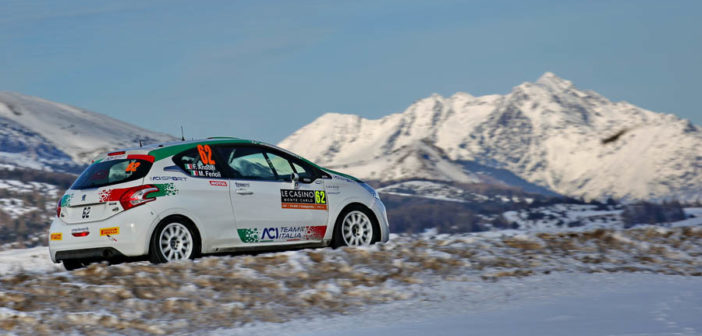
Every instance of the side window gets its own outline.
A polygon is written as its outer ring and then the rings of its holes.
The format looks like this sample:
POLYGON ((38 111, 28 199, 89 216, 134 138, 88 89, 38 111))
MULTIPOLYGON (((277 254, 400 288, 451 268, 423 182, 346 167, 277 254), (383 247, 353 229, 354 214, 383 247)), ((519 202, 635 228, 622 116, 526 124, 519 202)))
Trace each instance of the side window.
POLYGON ((207 147, 199 147, 188 150, 179 154, 174 157, 174 162, 190 175, 196 177, 219 178, 223 176, 215 164, 210 147, 206 146, 207 147), (209 161, 203 163, 203 159, 209 161))
POLYGON ((288 181, 291 180, 291 176, 295 171, 292 166, 290 162, 286 159, 273 153, 267 152, 266 154, 270 162, 274 169, 277 176, 278 180, 288 181))
POLYGON ((226 159, 227 165, 231 168, 234 178, 238 178, 260 180, 276 180, 275 174, 263 153, 260 149, 253 147, 225 147, 219 149, 221 156, 226 159))
POLYGON ((308 166, 306 165, 304 166, 308 168, 305 168, 299 164, 302 164, 302 162, 298 163, 294 162, 292 162, 292 164, 296 172, 297 172, 301 179, 309 179, 311 183, 314 178, 313 170, 308 166))
POLYGON ((266 153, 279 177, 285 180, 290 180, 290 176, 293 172, 297 173, 301 181, 306 183, 310 183, 316 178, 314 169, 307 164, 297 159, 291 157, 287 158, 278 154, 267 151, 266 153))

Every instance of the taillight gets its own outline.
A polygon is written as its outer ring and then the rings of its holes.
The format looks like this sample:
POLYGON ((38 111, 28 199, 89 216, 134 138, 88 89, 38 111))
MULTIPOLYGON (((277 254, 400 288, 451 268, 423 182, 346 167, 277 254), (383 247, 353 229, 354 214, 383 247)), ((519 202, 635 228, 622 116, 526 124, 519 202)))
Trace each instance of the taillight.
POLYGON ((60 218, 61 210, 61 199, 60 197, 57 203, 56 210, 56 214, 58 218, 60 218))
POLYGON ((120 198, 120 202, 124 211, 129 209, 155 200, 156 198, 153 197, 149 198, 148 195, 154 192, 158 192, 159 190, 156 186, 150 185, 144 185, 128 189, 120 198))

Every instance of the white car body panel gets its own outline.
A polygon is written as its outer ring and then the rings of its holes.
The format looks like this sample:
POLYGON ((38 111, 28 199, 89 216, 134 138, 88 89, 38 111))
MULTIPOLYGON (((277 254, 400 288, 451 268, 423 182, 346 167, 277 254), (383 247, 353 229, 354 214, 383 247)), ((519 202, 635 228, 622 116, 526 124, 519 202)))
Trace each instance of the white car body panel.
MULTIPOLYGON (((57 251, 63 255, 87 249, 113 248, 117 252, 128 257, 148 255, 152 235, 158 224, 170 216, 183 216, 195 225, 200 237, 202 254, 243 249, 267 249, 279 246, 316 244, 320 246, 328 245, 333 237, 334 227, 340 213, 351 204, 360 204, 372 211, 377 220, 380 231, 380 242, 388 241, 389 226, 384 205, 356 180, 327 171, 328 177, 320 177, 310 183, 286 181, 263 181, 218 177, 193 176, 175 164, 172 155, 155 161, 145 178, 100 188, 80 190, 69 189, 66 194, 70 202, 61 208, 62 218, 55 218, 51 225, 49 247, 52 260, 58 263, 57 251), (140 185, 157 185, 161 192, 155 200, 124 211, 118 199, 101 202, 100 197, 114 189, 133 187, 140 185), (90 231, 87 236, 72 236, 77 229, 90 231), (90 207, 89 218, 82 218, 86 207, 90 207)), ((114 157, 104 156, 102 161, 124 159, 132 155, 147 155, 154 148, 127 150, 125 154, 114 157)), ((258 146, 289 153, 274 146, 255 143, 247 146, 258 146)))

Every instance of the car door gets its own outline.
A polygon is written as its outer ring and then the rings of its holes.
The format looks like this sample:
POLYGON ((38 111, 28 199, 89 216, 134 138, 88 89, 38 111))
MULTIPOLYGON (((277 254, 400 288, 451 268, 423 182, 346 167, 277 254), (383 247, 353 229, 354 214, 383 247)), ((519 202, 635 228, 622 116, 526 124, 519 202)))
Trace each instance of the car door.
POLYGON ((260 146, 241 146, 218 146, 221 158, 226 158, 226 165, 229 169, 231 201, 235 219, 235 225, 239 238, 243 244, 287 244, 321 240, 326 230, 326 223, 328 216, 328 209, 326 205, 326 193, 322 185, 316 184, 308 178, 303 182, 294 183, 291 178, 298 168, 280 153, 273 153, 260 146))
POLYGON ((212 149, 209 145, 204 144, 192 149, 187 150, 175 155, 172 160, 180 169, 168 166, 153 174, 150 182, 157 183, 172 184, 177 190, 178 197, 163 198, 170 203, 162 203, 169 211, 188 215, 199 224, 203 235, 203 248, 230 246, 237 242, 236 235, 231 228, 231 223, 233 219, 228 181, 223 175, 226 168, 221 164, 220 159, 214 156, 210 156, 212 149))

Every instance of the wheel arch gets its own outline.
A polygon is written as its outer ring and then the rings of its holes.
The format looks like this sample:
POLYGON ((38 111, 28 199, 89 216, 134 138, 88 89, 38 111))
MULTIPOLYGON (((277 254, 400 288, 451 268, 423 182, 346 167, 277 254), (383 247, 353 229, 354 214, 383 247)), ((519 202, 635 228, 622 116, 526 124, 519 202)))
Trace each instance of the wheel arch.
POLYGON ((346 216, 344 215, 353 208, 362 208, 366 210, 371 220, 372 225, 374 226, 374 230, 379 233, 377 238, 373 239, 372 243, 375 243, 382 239, 380 224, 379 220, 374 211, 370 207, 363 203, 359 202, 352 202, 347 204, 346 204, 338 214, 335 220, 332 228, 332 232, 336 232, 336 226, 339 225, 341 220, 343 220, 342 216, 346 216))
POLYGON ((200 256, 202 253, 203 245, 202 240, 202 236, 198 227, 192 219, 185 215, 181 214, 170 214, 162 219, 155 225, 151 231, 150 236, 148 241, 149 243, 148 253, 151 253, 152 242, 155 236, 156 229, 164 223, 167 223, 171 221, 181 221, 193 231, 195 237, 193 237, 196 241, 196 245, 199 249, 192 251, 196 256, 200 256))

